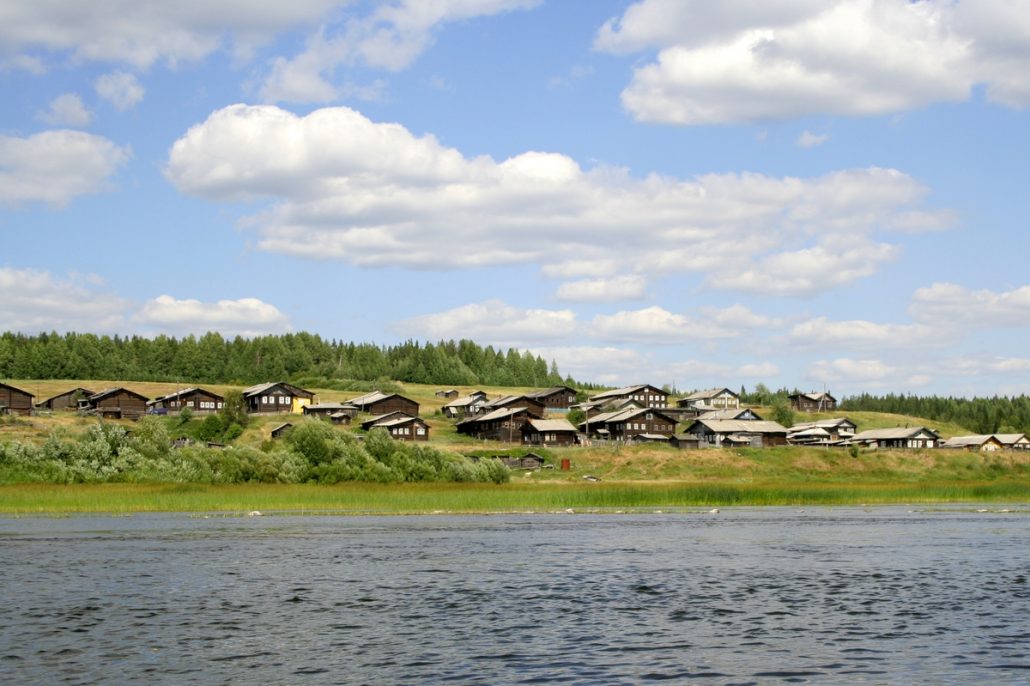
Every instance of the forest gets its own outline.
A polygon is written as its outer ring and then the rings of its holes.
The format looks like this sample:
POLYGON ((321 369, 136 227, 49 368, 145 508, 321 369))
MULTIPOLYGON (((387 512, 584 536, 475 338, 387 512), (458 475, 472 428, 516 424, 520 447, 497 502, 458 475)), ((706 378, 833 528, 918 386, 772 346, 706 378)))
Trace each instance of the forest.
POLYGON ((413 383, 455 385, 528 386, 543 387, 562 384, 579 386, 571 377, 562 377, 555 363, 511 347, 505 351, 466 340, 422 343, 411 340, 391 346, 330 340, 308 333, 226 338, 212 331, 199 337, 122 337, 79 333, 27 335, 12 333, 0 334, 0 379, 96 379, 138 381, 156 381, 247 385, 274 380, 286 380, 331 386, 334 380, 374 381, 387 379, 413 383))

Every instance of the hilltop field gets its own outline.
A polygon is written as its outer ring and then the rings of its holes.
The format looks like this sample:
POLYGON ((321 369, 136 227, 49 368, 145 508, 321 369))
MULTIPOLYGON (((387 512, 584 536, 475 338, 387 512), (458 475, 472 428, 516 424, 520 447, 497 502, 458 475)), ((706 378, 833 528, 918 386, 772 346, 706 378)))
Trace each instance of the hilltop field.
MULTIPOLYGON (((805 447, 687 450, 649 444, 534 450, 547 458, 547 468, 531 472, 513 471, 509 484, 338 484, 332 487, 303 484, 172 485, 155 483, 54 485, 17 483, 0 486, 0 512, 119 511, 164 510, 201 511, 285 510, 365 512, 456 512, 677 507, 740 504, 959 502, 991 501, 1016 503, 1030 501, 1030 454, 1011 452, 986 455, 951 450, 861 451, 805 447), (559 468, 566 459, 571 469, 559 468)), ((434 396, 437 386, 398 383, 403 394, 420 403, 420 414, 431 426, 429 445, 442 451, 470 455, 518 454, 527 450, 517 444, 478 441, 456 433, 453 423, 438 411, 447 400, 434 396)), ((43 444, 54 436, 71 440, 87 434, 100 420, 57 411, 51 415, 4 418, 0 423, 0 443, 43 444)), ((177 391, 177 384, 86 380, 11 380, 10 384, 34 393, 38 401, 76 386, 95 388, 123 386, 152 398, 177 391)), ((900 426, 928 426, 946 437, 974 433, 963 427, 906 416, 868 412, 838 413, 855 421, 860 430, 900 426)), ((274 451, 277 442, 270 439, 270 429, 284 422, 316 421, 292 415, 254 417, 233 445, 253 451, 274 451)), ((361 393, 311 387, 320 402, 344 401, 361 393)), ((177 417, 162 418, 170 436, 187 435, 191 429, 177 417)), ((531 388, 481 387, 492 396, 528 392, 531 388)), ((332 432, 364 433, 355 426, 332 426, 332 432)), ((798 423, 832 416, 797 413, 798 423)), ((204 383, 204 387, 221 393, 237 387, 204 383)), ((104 421, 133 431, 133 421, 104 421)))

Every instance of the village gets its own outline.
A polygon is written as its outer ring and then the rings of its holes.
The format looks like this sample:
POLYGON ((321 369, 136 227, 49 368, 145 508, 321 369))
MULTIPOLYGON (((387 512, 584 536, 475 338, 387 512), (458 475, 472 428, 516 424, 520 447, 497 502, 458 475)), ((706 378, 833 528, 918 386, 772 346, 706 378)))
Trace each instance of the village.
MULTIPOLYGON (((492 398, 482 390, 439 389, 434 395, 441 404, 434 411, 459 435, 486 442, 550 448, 612 444, 656 443, 682 449, 769 447, 793 445, 832 448, 892 449, 955 449, 973 451, 1030 450, 1030 438, 1021 433, 952 436, 944 439, 936 429, 922 426, 863 429, 844 415, 785 425, 762 417, 756 408, 743 405, 738 394, 725 387, 694 392, 679 398, 654 385, 642 384, 595 393, 584 400, 575 387, 559 386, 492 398)), ((241 389, 248 415, 279 416, 284 420, 271 428, 269 438, 275 440, 291 429, 296 417, 313 417, 366 432, 379 428, 398 441, 429 441, 432 427, 420 413, 420 403, 397 392, 374 391, 345 399, 322 402, 314 392, 286 382, 269 382, 241 389)), ((76 386, 39 402, 31 392, 0 382, 0 414, 25 415, 66 412, 111 419, 137 420, 146 415, 215 414, 224 408, 224 396, 211 390, 193 386, 151 399, 129 388, 119 387, 97 391, 76 386)), ((837 414, 837 399, 825 392, 795 393, 789 397, 792 410, 800 413, 837 414)))

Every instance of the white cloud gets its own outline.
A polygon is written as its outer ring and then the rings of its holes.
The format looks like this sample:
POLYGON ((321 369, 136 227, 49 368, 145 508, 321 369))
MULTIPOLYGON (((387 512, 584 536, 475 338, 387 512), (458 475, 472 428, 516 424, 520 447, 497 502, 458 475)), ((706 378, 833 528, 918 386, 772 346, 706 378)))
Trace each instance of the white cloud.
POLYGON ((72 93, 66 93, 52 100, 47 110, 39 113, 37 118, 51 125, 61 126, 84 127, 92 121, 92 113, 85 105, 79 95, 72 93))
POLYGON ((33 333, 54 331, 65 332, 69 331, 103 333, 117 332, 122 329, 129 302, 117 296, 97 289, 96 277, 74 275, 59 277, 45 271, 0 267, 0 291, 4 294, 0 301, 0 318, 6 331, 33 333))
POLYGON ((124 72, 112 72, 98 77, 94 84, 95 89, 98 95, 110 103, 119 111, 124 111, 132 108, 143 99, 145 91, 135 76, 124 72))
POLYGON ((499 300, 489 300, 485 302, 461 306, 444 312, 419 316, 396 323, 395 328, 403 334, 419 336, 429 339, 454 339, 467 338, 484 342, 496 343, 506 346, 536 341, 542 341, 566 338, 575 332, 577 327, 576 314, 570 310, 525 309, 509 305, 499 300))
POLYGON ((85 3, 74 0, 48 0, 44 1, 6 3, 0 23, 0 53, 13 54, 22 61, 41 51, 67 56, 74 61, 121 62, 144 70, 160 59, 174 66, 178 62, 199 60, 218 50, 229 48, 244 56, 279 32, 321 20, 333 9, 345 3, 338 0, 292 0, 286 3, 267 0, 180 0, 176 2, 140 2, 136 0, 95 0, 85 3))
POLYGON ((304 52, 289 59, 281 57, 272 61, 271 72, 261 88, 261 97, 268 102, 284 101, 324 103, 339 99, 345 91, 333 80, 334 72, 343 67, 359 64, 395 71, 406 68, 432 43, 435 30, 447 23, 534 7, 541 0, 436 0, 432 3, 421 0, 397 0, 381 3, 367 16, 350 15, 336 24, 324 25, 307 40, 304 52))
POLYGON ((557 288, 556 296, 559 300, 581 302, 610 302, 642 299, 646 294, 646 279, 639 275, 625 275, 606 279, 588 279, 563 283, 557 288))
POLYGON ((958 285, 947 283, 936 283, 927 288, 921 288, 916 291, 909 309, 910 316, 919 321, 935 323, 940 326, 968 330, 978 327, 992 327, 1005 328, 1030 326, 1030 286, 1023 286, 1007 292, 998 293, 988 290, 973 291, 958 285))
POLYGON ((45 131, 26 138, 0 136, 0 204, 16 204, 28 202, 40 202, 61 206, 78 196, 103 191, 110 186, 109 179, 131 156, 129 149, 118 146, 109 140, 100 136, 71 130, 45 131))
POLYGON ((821 114, 876 115, 907 110, 934 103, 967 100, 974 85, 986 82, 989 99, 1011 106, 1024 107, 1030 104, 1030 73, 1024 68, 1030 56, 1030 21, 1025 3, 1007 3, 1002 0, 972 3, 937 0, 834 0, 823 2, 756 3, 744 0, 710 3, 703 0, 643 0, 601 27, 594 44, 597 49, 620 53, 659 48, 656 61, 638 68, 622 96, 623 103, 639 120, 687 124, 738 122, 821 114))
POLYGON ((621 311, 611 315, 595 315, 590 326, 590 333, 605 340, 653 343, 672 343, 734 338, 743 334, 745 330, 772 321, 753 313, 740 305, 724 310, 708 309, 705 316, 694 319, 670 312, 659 306, 652 306, 644 309, 632 311, 621 311))
POLYGON ((830 139, 830 134, 816 134, 806 130, 798 137, 796 142, 798 146, 805 148, 811 148, 821 145, 830 139))
POLYGON ((752 363, 743 365, 736 370, 736 377, 748 378, 757 381, 778 376, 780 372, 779 367, 775 364, 768 361, 763 363, 752 363))
POLYGON ((899 369, 876 359, 865 359, 837 358, 839 359, 817 361, 810 366, 807 375, 807 379, 823 383, 836 383, 845 382, 854 385, 874 385, 881 382, 898 380, 899 369))
POLYGON ((236 300, 221 300, 212 303, 189 299, 179 300, 167 295, 161 295, 144 304, 131 319, 137 324, 164 333, 181 335, 205 333, 209 331, 216 331, 226 336, 254 336, 273 333, 283 333, 292 330, 289 318, 273 305, 254 298, 244 298, 236 300))
POLYGON ((877 349, 890 348, 914 348, 920 346, 946 344, 954 339, 950 336, 944 336, 938 328, 922 324, 884 324, 861 320, 831 321, 825 315, 798 323, 790 330, 789 337, 791 345, 815 348, 877 349))
POLYGON ((577 379, 588 379, 596 383, 619 385, 630 383, 632 379, 651 378, 654 371, 652 361, 635 350, 610 346, 586 346, 531 347, 530 352, 547 360, 554 360, 563 373, 577 379))
POLYGON ((398 124, 374 123, 349 107, 323 108, 301 117, 275 107, 235 105, 214 112, 206 121, 191 128, 171 149, 165 174, 181 191, 221 201, 267 198, 271 206, 243 222, 259 233, 259 249, 317 260, 334 259, 364 266, 388 265, 440 269, 526 263, 538 263, 547 277, 608 276, 618 273, 709 272, 708 286, 795 295, 815 293, 867 276, 898 253, 898 247, 867 238, 917 208, 928 190, 900 171, 876 168, 839 171, 809 179, 748 174, 712 174, 686 180, 657 176, 633 179, 625 170, 603 167, 586 170, 566 155, 531 150, 500 162, 487 157, 468 158, 429 135, 417 137, 398 124), (440 251, 440 245, 461 245, 463 250, 440 251), (741 272, 739 279, 722 276, 741 272))

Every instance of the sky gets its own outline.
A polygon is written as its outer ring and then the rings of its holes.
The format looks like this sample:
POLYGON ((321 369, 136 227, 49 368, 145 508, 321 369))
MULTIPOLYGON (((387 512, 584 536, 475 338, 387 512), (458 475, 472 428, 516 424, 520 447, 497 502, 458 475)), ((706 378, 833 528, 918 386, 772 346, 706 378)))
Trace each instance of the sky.
POLYGON ((753 386, 854 393, 1012 395, 1030 392, 1030 233, 1030 0, 722 0, 363 0, 181 0, 171 4, 132 0, 0 0, 0 329, 30 334, 73 331, 128 335, 256 335, 306 331, 331 339, 378 343, 461 338, 538 353, 575 379, 614 385, 649 383, 687 389, 753 386))

